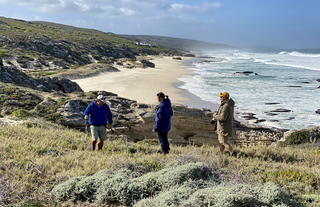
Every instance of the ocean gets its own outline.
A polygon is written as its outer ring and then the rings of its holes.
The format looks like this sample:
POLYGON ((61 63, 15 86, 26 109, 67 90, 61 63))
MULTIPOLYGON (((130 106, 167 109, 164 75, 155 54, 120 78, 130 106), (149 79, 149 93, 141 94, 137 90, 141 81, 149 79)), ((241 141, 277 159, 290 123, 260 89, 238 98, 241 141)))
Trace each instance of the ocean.
POLYGON ((320 109, 320 81, 320 53, 305 53, 296 51, 268 52, 269 53, 235 50, 231 51, 209 51, 198 53, 201 57, 192 60, 191 65, 194 70, 192 75, 185 76, 180 78, 181 83, 180 88, 184 89, 204 100, 215 104, 219 104, 219 100, 217 94, 222 91, 228 91, 236 103, 236 115, 237 119, 253 124, 269 127, 289 129, 301 129, 320 125, 320 114, 316 114, 316 110, 320 109))

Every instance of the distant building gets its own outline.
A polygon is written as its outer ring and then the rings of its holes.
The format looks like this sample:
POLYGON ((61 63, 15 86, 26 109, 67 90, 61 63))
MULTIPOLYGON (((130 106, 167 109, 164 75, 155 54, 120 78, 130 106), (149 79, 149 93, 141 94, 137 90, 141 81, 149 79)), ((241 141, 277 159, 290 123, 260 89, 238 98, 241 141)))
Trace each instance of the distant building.
POLYGON ((156 47, 157 46, 156 43, 155 43, 148 41, 139 41, 134 43, 139 46, 143 46, 156 47))

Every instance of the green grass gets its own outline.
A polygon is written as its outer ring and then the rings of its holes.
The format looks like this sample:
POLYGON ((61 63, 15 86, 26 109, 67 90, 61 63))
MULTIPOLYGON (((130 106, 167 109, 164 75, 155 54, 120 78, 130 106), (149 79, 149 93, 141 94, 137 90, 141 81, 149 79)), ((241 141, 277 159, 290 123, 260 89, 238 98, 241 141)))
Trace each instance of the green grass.
MULTIPOLYGON (((254 147, 238 149, 239 157, 221 156, 216 148, 209 146, 198 147, 194 146, 172 146, 172 153, 166 156, 161 155, 157 153, 159 147, 156 141, 147 140, 136 143, 128 143, 124 140, 114 137, 106 143, 104 150, 100 152, 91 152, 82 150, 84 134, 78 131, 60 128, 51 128, 49 124, 34 125, 7 127, 0 127, 0 160, 1 164, 0 177, 9 182, 7 203, 18 203, 22 201, 32 201, 51 206, 57 204, 50 194, 53 187, 73 177, 93 175, 99 171, 107 169, 114 171, 120 170, 132 166, 140 166, 148 172, 158 171, 174 165, 182 165, 197 162, 203 163, 218 170, 221 174, 222 182, 232 182, 252 184, 274 182, 289 189, 300 197, 304 198, 309 207, 320 200, 313 195, 319 194, 320 174, 320 153, 319 148, 313 147, 304 148, 296 147, 254 147), (285 159, 279 159, 282 155, 285 159)), ((84 206, 88 204, 75 204, 67 202, 69 206, 84 206)))

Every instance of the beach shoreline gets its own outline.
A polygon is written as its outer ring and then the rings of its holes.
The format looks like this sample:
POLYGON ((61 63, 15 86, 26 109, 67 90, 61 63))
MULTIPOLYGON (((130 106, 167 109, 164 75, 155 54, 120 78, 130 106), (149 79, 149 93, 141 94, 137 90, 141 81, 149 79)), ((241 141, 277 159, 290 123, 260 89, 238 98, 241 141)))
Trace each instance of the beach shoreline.
POLYGON ((168 56, 151 56, 151 62, 155 63, 155 68, 137 68, 129 69, 117 66, 120 72, 110 72, 102 73, 96 76, 80 79, 72 80, 78 83, 85 92, 92 91, 107 91, 115 93, 120 96, 135 100, 140 103, 151 104, 157 104, 156 94, 161 91, 168 95, 174 104, 180 104, 195 108, 208 108, 213 110, 217 107, 212 103, 201 100, 200 98, 184 89, 178 87, 184 83, 178 79, 186 75, 192 75, 193 71, 191 66, 185 63, 193 58, 184 57, 183 60, 176 60, 168 56))

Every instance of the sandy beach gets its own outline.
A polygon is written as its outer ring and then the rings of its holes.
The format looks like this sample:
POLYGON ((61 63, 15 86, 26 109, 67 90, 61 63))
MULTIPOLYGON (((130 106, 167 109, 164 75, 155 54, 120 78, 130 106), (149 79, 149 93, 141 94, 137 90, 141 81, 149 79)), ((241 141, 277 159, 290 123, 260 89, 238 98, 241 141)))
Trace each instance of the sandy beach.
MULTIPOLYGON (((157 66, 154 68, 149 68, 145 69, 141 68, 128 69, 124 68, 118 68, 122 72, 114 72, 104 73, 97 76, 88 78, 75 80, 81 87, 84 91, 103 90, 112 92, 117 94, 120 96, 136 100, 141 103, 156 104, 156 94, 161 91, 169 95, 173 103, 186 104, 192 102, 190 94, 186 94, 187 92, 178 88, 180 82, 178 78, 192 73, 192 69, 183 65, 183 61, 175 60, 171 57, 152 57, 152 61, 157 66)), ((183 59, 187 61, 187 58, 183 59)))

